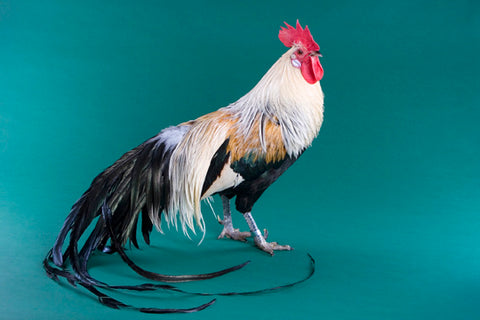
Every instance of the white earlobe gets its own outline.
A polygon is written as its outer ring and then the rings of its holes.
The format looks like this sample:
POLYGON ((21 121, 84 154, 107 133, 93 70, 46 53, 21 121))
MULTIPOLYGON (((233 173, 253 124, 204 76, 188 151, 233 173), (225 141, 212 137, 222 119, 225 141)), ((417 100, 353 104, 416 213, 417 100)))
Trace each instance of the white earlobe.
POLYGON ((291 62, 292 60, 292 65, 296 68, 300 68, 301 66, 301 62, 297 59, 292 59, 291 62))

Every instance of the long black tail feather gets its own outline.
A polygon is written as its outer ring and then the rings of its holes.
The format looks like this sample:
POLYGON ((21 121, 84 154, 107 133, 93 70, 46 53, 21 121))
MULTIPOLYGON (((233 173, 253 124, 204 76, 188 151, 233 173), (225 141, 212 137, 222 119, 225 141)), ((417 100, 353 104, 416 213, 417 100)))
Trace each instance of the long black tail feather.
POLYGON ((174 308, 155 308, 137 307, 126 304, 103 293, 91 285, 79 283, 84 287, 98 297, 99 302, 106 306, 116 309, 130 309, 142 312, 143 313, 161 314, 176 313, 190 313, 197 312, 203 310, 211 305, 217 300, 213 299, 209 302, 196 307, 186 309, 174 308))
POLYGON ((56 240, 52 250, 53 258, 54 263, 58 266, 62 265, 64 260, 63 258, 62 249, 65 239, 67 235, 70 230, 71 229, 76 217, 76 213, 72 210, 70 214, 68 215, 66 219, 56 240))
MULTIPOLYGON (((159 220, 169 198, 169 182, 168 165, 173 148, 167 148, 161 137, 157 136, 125 154, 121 158, 95 178, 89 188, 73 206, 62 227, 53 247, 44 261, 44 267, 48 276, 57 280, 59 276, 64 278, 73 285, 80 284, 99 298, 100 302, 113 307, 128 307, 123 304, 99 291, 94 287, 109 288, 107 284, 93 278, 88 272, 88 262, 93 252, 98 249, 104 249, 109 239, 111 244, 111 252, 119 252, 122 258, 134 271, 151 279, 167 282, 177 282, 210 279, 239 269, 246 264, 212 273, 195 275, 164 275, 145 270, 139 267, 128 258, 123 250, 122 246, 129 240, 137 247, 136 230, 140 212, 142 213, 142 233, 146 243, 150 242, 149 235, 153 228, 152 220, 155 216, 159 220), (98 220, 93 230, 80 248, 80 240, 87 229, 98 216, 98 220), (68 234, 70 239, 67 248, 63 252, 63 247, 68 234), (109 210, 108 222, 106 221, 105 208, 109 210), (67 269, 70 262, 72 273, 67 269)), ((143 312, 164 313, 177 312, 191 312, 202 309, 210 305, 212 301, 204 305, 191 309, 183 309, 179 311, 175 309, 159 309, 151 308, 138 310, 143 312)))
POLYGON ((146 283, 138 285, 130 286, 132 285, 108 285, 108 288, 115 289, 120 289, 136 291, 151 291, 159 289, 168 290, 180 293, 192 295, 207 296, 232 296, 239 295, 243 296, 256 295, 277 291, 295 286, 305 282, 311 278, 314 274, 316 269, 315 264, 315 260, 311 255, 307 253, 307 255, 310 261, 310 272, 303 278, 299 280, 281 285, 276 286, 272 287, 249 291, 241 291, 219 292, 214 293, 212 292, 196 292, 179 289, 180 288, 170 285, 158 284, 146 283))

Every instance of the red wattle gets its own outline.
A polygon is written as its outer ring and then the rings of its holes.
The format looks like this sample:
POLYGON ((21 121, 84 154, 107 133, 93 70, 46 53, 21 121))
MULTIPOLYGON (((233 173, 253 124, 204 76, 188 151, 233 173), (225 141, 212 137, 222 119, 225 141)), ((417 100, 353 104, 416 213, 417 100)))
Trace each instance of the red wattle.
POLYGON ((311 56, 304 60, 301 66, 301 72, 304 78, 307 82, 311 84, 315 84, 317 82, 322 79, 324 72, 322 67, 319 61, 319 58, 315 56, 311 56))

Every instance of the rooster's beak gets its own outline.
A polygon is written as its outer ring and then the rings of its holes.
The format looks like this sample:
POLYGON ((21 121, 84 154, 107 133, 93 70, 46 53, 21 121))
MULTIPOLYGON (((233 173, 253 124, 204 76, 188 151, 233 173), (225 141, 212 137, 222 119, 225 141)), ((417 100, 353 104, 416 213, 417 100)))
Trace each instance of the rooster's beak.
POLYGON ((311 53, 312 56, 316 56, 323 57, 323 56, 320 51, 316 51, 311 53))

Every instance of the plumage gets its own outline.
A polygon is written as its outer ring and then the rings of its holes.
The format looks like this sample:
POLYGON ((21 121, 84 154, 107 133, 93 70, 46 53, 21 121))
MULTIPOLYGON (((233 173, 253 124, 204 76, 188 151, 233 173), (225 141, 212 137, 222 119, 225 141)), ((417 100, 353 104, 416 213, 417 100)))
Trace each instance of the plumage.
MULTIPOLYGON (((274 250, 288 250, 292 247, 267 242, 254 222, 251 212, 255 203, 267 188, 283 174, 310 145, 319 132, 323 119, 323 93, 319 84, 324 72, 319 61, 319 47, 313 39, 308 28, 303 29, 297 21, 296 29, 288 25, 280 31, 279 38, 289 48, 266 73, 254 88, 236 102, 194 120, 169 127, 127 153, 95 178, 88 189, 73 206, 44 264, 47 273, 51 278, 64 277, 71 283, 79 283, 97 296, 102 303, 113 308, 128 306, 101 293, 97 288, 114 288, 91 277, 88 273, 87 264, 93 252, 97 249, 112 253, 117 252, 132 269, 141 275, 150 279, 168 282, 175 282, 208 279, 241 268, 244 264, 208 274, 184 276, 168 276, 147 271, 135 265, 126 255, 122 247, 129 241, 138 249, 137 226, 141 221, 141 229, 144 241, 150 244, 150 234, 154 226, 161 231, 163 222, 176 228, 180 227, 186 235, 199 229, 204 235, 206 228, 201 209, 201 201, 218 193, 224 200, 224 234, 235 239, 245 239, 235 236, 236 229, 231 225, 229 199, 235 198, 235 208, 247 218, 256 246, 272 255, 274 250), (85 231, 94 222, 95 226, 81 247, 79 241, 85 231), (74 276, 65 270, 70 261, 74 276), (69 241, 66 250, 63 246, 69 234, 69 241)), ((210 302, 195 309, 199 310, 211 304, 210 302)), ((152 309, 159 313, 168 309, 152 309)))

